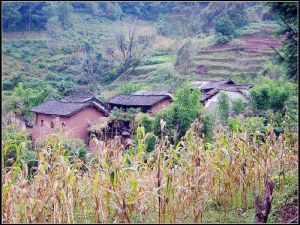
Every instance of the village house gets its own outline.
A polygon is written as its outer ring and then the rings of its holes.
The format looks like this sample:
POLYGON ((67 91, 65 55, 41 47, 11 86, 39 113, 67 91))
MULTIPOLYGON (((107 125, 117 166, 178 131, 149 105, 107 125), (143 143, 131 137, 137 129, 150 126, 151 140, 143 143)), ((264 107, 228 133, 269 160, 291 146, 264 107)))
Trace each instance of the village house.
POLYGON ((168 92, 147 91, 141 90, 143 91, 139 91, 129 94, 119 94, 110 99, 107 103, 110 107, 111 109, 114 107, 121 108, 125 110, 129 109, 130 108, 137 108, 141 109, 142 112, 152 114, 159 111, 164 110, 172 101, 172 97, 170 93, 168 92))
POLYGON ((249 92, 253 85, 249 84, 244 84, 240 85, 236 84, 231 80, 212 81, 206 80, 200 80, 191 83, 191 87, 193 88, 197 88, 201 90, 201 97, 200 102, 210 111, 214 111, 212 110, 216 109, 217 103, 218 98, 221 92, 224 92, 229 98, 230 102, 234 101, 241 98, 244 103, 248 103, 249 99, 249 92))
POLYGON ((38 139, 44 139, 45 137, 54 133, 58 130, 63 130, 64 134, 69 138, 79 138, 83 140, 87 143, 88 141, 88 128, 93 122, 101 117, 108 117, 108 111, 106 105, 97 99, 93 96, 79 95, 75 95, 73 96, 68 96, 61 100, 54 100, 48 101, 42 104, 31 109, 31 111, 35 113, 32 130, 32 140, 35 141, 38 139))

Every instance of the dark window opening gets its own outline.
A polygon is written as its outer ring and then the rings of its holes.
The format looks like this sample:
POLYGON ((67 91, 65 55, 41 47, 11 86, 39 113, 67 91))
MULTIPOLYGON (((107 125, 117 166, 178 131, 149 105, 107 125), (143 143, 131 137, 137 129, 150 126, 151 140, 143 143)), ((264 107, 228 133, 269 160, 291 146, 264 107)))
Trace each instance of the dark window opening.
POLYGON ((54 128, 54 122, 52 120, 51 124, 51 128, 54 128))
POLYGON ((44 122, 45 121, 41 120, 41 126, 44 126, 44 122))
POLYGON ((62 123, 62 127, 64 128, 65 127, 65 123, 63 121, 62 123))

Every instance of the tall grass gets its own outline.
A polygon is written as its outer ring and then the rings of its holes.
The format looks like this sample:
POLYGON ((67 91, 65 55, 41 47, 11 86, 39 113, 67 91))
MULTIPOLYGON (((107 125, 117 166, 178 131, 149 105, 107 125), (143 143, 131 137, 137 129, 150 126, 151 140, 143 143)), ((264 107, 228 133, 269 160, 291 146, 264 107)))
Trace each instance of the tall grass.
MULTIPOLYGON (((161 138, 156 142, 155 151, 145 154, 145 130, 141 127, 137 129, 137 144, 126 150, 120 148, 117 139, 98 143, 99 152, 91 157, 90 161, 86 164, 78 159, 73 159, 71 163, 65 152, 60 136, 55 136, 49 139, 45 146, 36 150, 38 155, 39 163, 37 172, 31 176, 28 172, 27 165, 20 162, 18 158, 22 149, 22 145, 17 146, 17 161, 9 168, 2 167, 2 218, 4 223, 108 223, 112 222, 127 223, 149 223, 208 222, 212 220, 211 215, 217 214, 216 222, 225 222, 230 221, 228 216, 231 211, 242 208, 246 211, 254 207, 254 192, 263 192, 265 183, 269 177, 285 174, 296 175, 298 145, 296 133, 292 136, 288 133, 283 133, 278 137, 274 134, 272 125, 268 124, 266 134, 252 133, 246 130, 235 132, 230 132, 224 127, 220 127, 215 131, 213 144, 205 144, 202 138, 202 131, 201 124, 194 122, 182 140, 176 146, 171 144, 168 137, 162 132, 161 138), (263 134, 264 140, 260 139, 263 134)), ((2 142, 4 150, 9 143, 2 142)), ((286 181, 282 175, 280 180, 282 184, 286 181)), ((237 222, 251 222, 241 221, 237 214, 237 222)), ((163 132, 165 124, 161 123, 163 132)))

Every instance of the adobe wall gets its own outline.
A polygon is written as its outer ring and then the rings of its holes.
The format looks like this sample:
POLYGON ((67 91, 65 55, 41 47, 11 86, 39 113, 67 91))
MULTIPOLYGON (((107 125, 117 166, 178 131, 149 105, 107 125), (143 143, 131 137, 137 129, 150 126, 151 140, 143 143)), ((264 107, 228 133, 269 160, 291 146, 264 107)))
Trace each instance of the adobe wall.
POLYGON ((171 99, 166 99, 156 104, 148 110, 148 113, 153 113, 163 110, 171 103, 171 99))
POLYGON ((35 142, 38 139, 45 139, 49 135, 53 134, 61 130, 62 130, 66 137, 71 138, 79 138, 86 142, 88 138, 88 133, 87 129, 90 124, 97 119, 104 116, 104 114, 98 111, 92 107, 88 107, 69 117, 57 117, 53 115, 49 115, 41 114, 36 113, 36 115, 33 122, 34 122, 32 130, 32 138, 35 142), (51 122, 54 122, 54 128, 51 128, 51 122), (42 127, 41 125, 41 120, 45 121, 42 127), (62 127, 62 123, 64 123, 66 127, 62 127))

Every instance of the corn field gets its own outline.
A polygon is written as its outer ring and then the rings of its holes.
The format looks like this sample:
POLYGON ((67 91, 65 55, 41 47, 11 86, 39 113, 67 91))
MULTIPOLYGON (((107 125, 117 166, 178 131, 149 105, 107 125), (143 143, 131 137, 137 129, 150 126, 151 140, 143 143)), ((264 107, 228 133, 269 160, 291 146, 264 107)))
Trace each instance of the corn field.
MULTIPOLYGON (((279 176, 279 191, 285 180, 285 176, 290 174, 296 176, 298 163, 298 133, 282 133, 277 137, 273 131, 273 127, 268 125, 266 134, 251 133, 247 131, 231 132, 224 127, 220 127, 215 131, 213 144, 205 144, 202 138, 200 123, 194 122, 182 140, 175 145, 171 144, 168 137, 164 133, 164 124, 162 124, 162 135, 155 145, 154 151, 150 153, 145 153, 145 133, 143 127, 137 128, 136 145, 126 150, 120 148, 118 141, 98 142, 99 152, 91 157, 87 163, 75 158, 71 161, 64 153, 63 142, 59 135, 50 138, 44 147, 36 150, 38 154, 38 169, 34 174, 30 174, 27 165, 20 163, 19 157, 23 147, 21 143, 17 147, 17 159, 10 168, 5 168, 2 157, 2 222, 7 223, 166 223, 192 223, 209 222, 212 212, 217 212, 217 222, 228 222, 228 214, 233 210, 254 208, 254 194, 263 192, 267 180, 273 176, 279 176)), ((3 157, 8 147, 8 143, 1 143, 3 157)), ((236 214, 237 223, 240 217, 236 214)))

